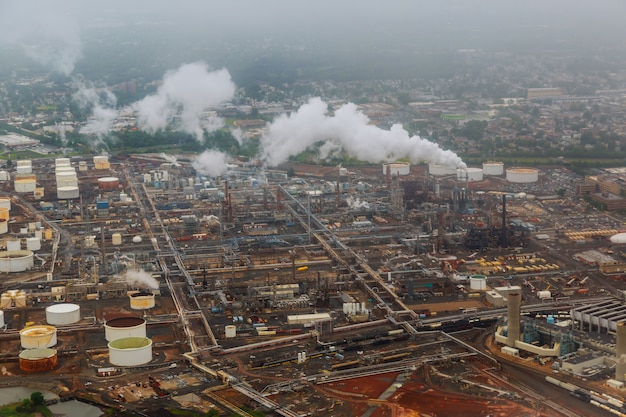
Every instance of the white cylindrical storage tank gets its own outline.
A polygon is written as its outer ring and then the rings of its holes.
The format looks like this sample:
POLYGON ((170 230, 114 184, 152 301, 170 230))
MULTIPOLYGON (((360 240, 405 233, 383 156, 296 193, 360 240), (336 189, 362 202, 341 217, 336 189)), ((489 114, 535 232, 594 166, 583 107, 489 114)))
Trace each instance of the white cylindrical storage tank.
POLYGON ((10 197, 0 197, 0 209, 2 208, 6 208, 7 210, 7 211, 11 209, 11 201, 10 197))
POLYGON ((552 297, 551 293, 552 292, 548 290, 545 290, 541 291, 537 291, 537 297, 542 300, 546 299, 550 299, 552 297))
POLYGON ((88 169, 87 162, 85 161, 80 161, 79 164, 79 171, 87 171, 88 169))
POLYGON ((152 292, 138 291, 130 294, 130 305, 131 309, 137 310, 150 309, 155 306, 155 296, 152 292))
POLYGON ((36 251, 41 249, 41 242, 39 238, 35 237, 28 237, 30 238, 26 238, 26 249, 32 251, 36 251))
POLYGON ((70 199, 74 199, 79 198, 79 187, 77 186, 62 186, 57 188, 57 198, 61 200, 70 199))
POLYGON ((4 207, 0 207, 0 219, 6 220, 8 221, 10 217, 9 213, 9 209, 4 207))
POLYGON ((110 169, 110 164, 108 158, 108 156, 94 156, 93 160, 95 167, 95 169, 100 170, 110 169))
POLYGON ((9 176, 8 172, 4 170, 0 170, 0 181, 7 181, 9 180, 9 176))
POLYGON ((8 232, 8 221, 5 219, 0 219, 0 234, 4 234, 8 232))
POLYGON ((148 173, 144 173, 143 176, 143 182, 146 183, 151 183, 152 181, 152 176, 148 173))
POLYGON ((112 236, 112 244, 116 246, 118 246, 122 244, 122 235, 119 233, 114 233, 112 236))
POLYGON ((119 187, 119 178, 115 177, 104 177, 98 179, 98 187, 100 190, 109 191, 117 190, 119 187))
POLYGON ((20 339, 22 348, 26 349, 41 348, 48 348, 57 345, 57 330, 54 326, 40 325, 23 328, 20 332, 20 339))
POLYGON ((483 180, 483 170, 479 168, 458 168, 457 171, 457 180, 461 181, 474 182, 483 180))
POLYGON ((0 312, 0 328, 3 328, 5 325, 4 317, 4 313, 1 309, 0 312))
POLYGON ((17 250, 13 251, 0 252, 0 272, 22 272, 33 268, 34 264, 34 256, 32 251, 26 250, 17 250))
POLYGON ((228 325, 226 326, 225 327, 225 337, 228 338, 232 338, 236 337, 237 329, 238 328, 234 325, 228 325))
POLYGON ((9 251, 17 251, 21 250, 21 241, 18 239, 14 239, 16 240, 7 240, 6 243, 6 250, 9 251))
POLYGON ((19 174, 31 174, 32 172, 32 166, 28 165, 30 166, 17 166, 16 168, 16 172, 19 174))
POLYGON ((410 163, 386 163, 382 165, 383 169, 383 175, 387 175, 389 170, 390 175, 395 176, 405 176, 410 174, 410 163))
POLYGON ((70 166, 71 164, 70 158, 56 158, 55 161, 55 167, 66 166, 70 166))
POLYGON ((456 167, 452 166, 437 164, 428 164, 428 171, 430 175, 437 176, 441 176, 452 175, 456 173, 456 167))
POLYGON ((108 346, 109 350, 109 360, 112 365, 121 366, 137 366, 145 364, 152 360, 152 342, 149 338, 133 337, 128 337, 119 339, 109 342, 108 346))
POLYGON ((128 195, 125 193, 120 193, 120 202, 128 202, 128 195))
POLYGON ((614 235, 610 237, 610 242, 613 243, 618 244, 622 244, 626 243, 626 233, 622 232, 614 235))
POLYGON ((31 178, 27 178, 25 179, 16 179, 14 183, 14 186, 15 192, 22 193, 32 193, 35 191, 36 187, 36 180, 31 178))
POLYGON ((486 281, 486 276, 482 275, 473 275, 469 277, 470 285, 470 290, 479 291, 485 290, 487 288, 486 281))
POLYGON ((484 163, 483 164, 483 171, 484 175, 486 175, 499 176, 504 174, 504 164, 501 162, 486 162, 484 163))
POLYGON ((72 174, 76 175, 76 169, 70 166, 60 166, 62 167, 57 167, 55 170, 55 176, 72 174))
POLYGON ((122 338, 131 337, 135 337, 146 338, 146 321, 139 317, 125 316, 107 320, 105 324, 105 338, 107 341, 111 341, 122 338))
POLYGON ((62 303, 52 305, 46 308, 46 322, 51 325, 66 325, 76 323, 80 321, 80 306, 75 304, 62 303))
POLYGON ((533 168, 511 168, 506 170, 506 177, 507 181, 514 183, 533 183, 538 181, 538 170, 533 168))
POLYGON ((135 243, 141 243, 142 241, 142 240, 141 236, 137 235, 133 237, 132 242, 135 243))

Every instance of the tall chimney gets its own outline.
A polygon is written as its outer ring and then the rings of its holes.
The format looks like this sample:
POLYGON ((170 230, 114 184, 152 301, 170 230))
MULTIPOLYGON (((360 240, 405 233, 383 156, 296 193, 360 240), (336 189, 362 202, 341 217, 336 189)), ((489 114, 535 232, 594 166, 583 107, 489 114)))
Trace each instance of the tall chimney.
POLYGON ((521 303, 521 293, 510 293, 508 296, 507 321, 507 346, 511 347, 515 347, 515 342, 520 340, 520 325, 521 303))
POLYGON ((626 382, 626 322, 617 322, 616 349, 616 370, 615 379, 619 381, 626 382))

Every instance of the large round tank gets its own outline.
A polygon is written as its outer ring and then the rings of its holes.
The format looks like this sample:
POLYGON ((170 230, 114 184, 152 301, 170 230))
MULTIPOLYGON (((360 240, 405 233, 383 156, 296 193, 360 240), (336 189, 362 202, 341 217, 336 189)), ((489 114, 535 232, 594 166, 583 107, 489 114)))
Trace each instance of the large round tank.
POLYGON ((76 173, 73 171, 71 172, 58 172, 56 175, 56 181, 57 189, 65 187, 78 187, 78 181, 76 173))
POLYGON ((10 218, 9 209, 5 207, 0 207, 0 219, 7 220, 10 218))
POLYGON ((110 164, 108 160, 108 156, 94 156, 93 160, 95 167, 95 169, 100 170, 110 169, 110 164))
POLYGON ((79 171, 83 172, 88 170, 87 162, 85 161, 80 161, 79 164, 79 171))
POLYGON ((117 190, 119 187, 119 178, 115 177, 104 177, 98 179, 98 187, 100 190, 109 191, 117 190))
POLYGON ((133 237, 132 242, 135 243, 141 243, 142 241, 142 240, 141 236, 137 235, 133 237))
POLYGON ((31 174, 32 172, 32 166, 28 165, 30 166, 17 166, 16 168, 16 172, 19 174, 31 174))
POLYGON ((228 338, 232 338, 236 337, 237 329, 238 328, 234 325, 228 325, 226 326, 225 327, 225 337, 228 338))
POLYGON ((140 292, 129 293, 130 301, 130 307, 135 310, 150 309, 155 306, 155 295, 149 292, 138 291, 140 292))
POLYGON ((384 163, 383 166, 383 175, 387 175, 389 170, 390 175, 395 176, 404 176, 409 175, 410 171, 410 163, 384 163))
POLYGON ((80 306, 75 304, 65 303, 61 303, 52 305, 46 308, 46 322, 51 325, 66 325, 75 323, 80 321, 80 306))
POLYGON ((68 166, 61 166, 55 168, 55 175, 58 176, 62 174, 64 175, 71 174, 77 175, 76 174, 76 170, 74 167, 68 166))
POLYGON ((514 183, 533 183, 538 181, 538 170, 533 168, 511 168, 506 170, 506 177, 507 181, 514 183))
POLYGON ((439 176, 441 176, 452 175, 456 173, 456 167, 452 166, 437 164, 428 164, 428 171, 430 175, 439 176))
POLYGON ((112 244, 116 246, 118 246, 122 244, 122 235, 119 233, 114 233, 112 236, 112 244))
POLYGON ((0 181, 8 181, 9 179, 9 174, 8 172, 4 170, 0 170, 0 181))
POLYGON ((71 164, 70 158, 56 158, 55 161, 55 167, 66 166, 70 166, 71 164))
POLYGON ((125 316, 107 320, 105 324, 105 338, 107 341, 111 341, 122 338, 131 337, 135 337, 146 338, 146 321, 142 318, 130 316, 125 316))
POLYGON ((109 353, 109 360, 112 365, 121 366, 137 366, 145 364, 152 360, 152 342, 149 338, 141 337, 127 337, 123 338, 117 339, 108 343, 109 353))
POLYGON ((0 219, 0 234, 4 234, 8 232, 8 221, 5 219, 0 219))
POLYGON ((613 243, 618 244, 622 244, 626 243, 626 233, 622 232, 611 236, 610 238, 610 242, 613 243))
POLYGON ((5 208, 8 210, 12 209, 11 208, 11 198, 9 197, 0 197, 0 208, 5 208))
POLYGON ((23 272, 34 267, 34 256, 32 251, 26 250, 16 250, 14 251, 10 251, 0 252, 0 272, 23 272))
POLYGON ((499 176, 504 174, 504 164, 501 162, 486 162, 484 163, 483 164, 483 171, 484 175, 488 175, 499 176))
POLYGON ((479 168, 458 168, 457 171, 457 180, 462 181, 474 182, 475 181, 483 181, 483 170, 479 168))
POLYGON ((36 199, 40 199, 44 198, 45 194, 45 188, 43 187, 36 187, 34 192, 33 195, 36 199))
POLYGON ((26 178, 24 179, 16 179, 14 183, 14 186, 15 192, 20 193, 32 193, 35 191, 36 185, 36 180, 31 178, 26 178))
POLYGON ((74 199, 79 198, 79 187, 75 186, 63 186, 57 188, 57 198, 61 200, 68 199, 74 199))
POLYGON ((470 290, 478 291, 482 291, 486 289, 487 287, 486 281, 487 282, 486 276, 482 275, 473 275, 469 277, 470 285, 470 290))
POLYGON ((57 330, 54 326, 40 325, 23 328, 20 332, 20 339, 22 348, 27 349, 53 347, 57 342, 57 330))
POLYGON ((41 242, 39 238, 35 237, 28 237, 30 238, 26 238, 26 249, 32 251, 36 251, 41 249, 41 242))
POLYGON ((26 349, 19 353, 19 365, 21 370, 25 372, 44 372, 52 370, 58 365, 58 357, 56 349, 46 348, 36 348, 32 349, 26 349))
POLYGON ((18 239, 13 239, 11 240, 7 240, 6 243, 6 247, 7 251, 19 251, 21 248, 21 241, 18 239))

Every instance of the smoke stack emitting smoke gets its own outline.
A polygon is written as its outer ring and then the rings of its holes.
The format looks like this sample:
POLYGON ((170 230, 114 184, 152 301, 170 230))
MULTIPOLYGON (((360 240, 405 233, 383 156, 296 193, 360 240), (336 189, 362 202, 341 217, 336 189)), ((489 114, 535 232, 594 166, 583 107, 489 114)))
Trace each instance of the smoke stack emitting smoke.
POLYGON ((275 166, 304 151, 319 142, 324 142, 320 149, 320 157, 324 159, 338 154, 342 150, 357 159, 373 163, 394 161, 400 158, 407 158, 413 163, 423 162, 434 163, 457 167, 467 166, 454 152, 441 149, 437 144, 416 136, 409 136, 408 132, 400 125, 393 125, 390 130, 384 130, 369 124, 367 116, 358 110, 355 104, 350 103, 342 106, 331 116, 327 114, 328 105, 319 98, 313 98, 294 113, 280 116, 269 125, 269 131, 261 140, 261 157, 268 165, 275 166))

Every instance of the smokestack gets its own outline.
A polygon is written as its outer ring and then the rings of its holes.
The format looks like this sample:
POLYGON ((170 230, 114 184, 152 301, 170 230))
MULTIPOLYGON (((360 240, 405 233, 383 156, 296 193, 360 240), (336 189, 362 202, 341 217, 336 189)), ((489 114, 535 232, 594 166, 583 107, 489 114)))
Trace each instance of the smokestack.
POLYGON ((521 303, 521 293, 510 293, 508 296, 507 321, 507 346, 511 347, 515 347, 515 342, 520 340, 520 325, 521 303))
POLYGON ((386 167, 386 176, 387 188, 389 189, 391 186, 391 169, 389 164, 387 164, 386 167))
POLYGON ((617 328, 616 345, 616 370, 615 379, 619 381, 626 382, 626 322, 618 322, 616 328, 617 328))
POLYGON ((501 229, 502 237, 501 247, 507 248, 508 246, 508 231, 506 221, 506 195, 502 195, 502 230, 501 229))

